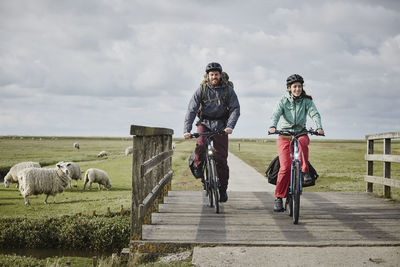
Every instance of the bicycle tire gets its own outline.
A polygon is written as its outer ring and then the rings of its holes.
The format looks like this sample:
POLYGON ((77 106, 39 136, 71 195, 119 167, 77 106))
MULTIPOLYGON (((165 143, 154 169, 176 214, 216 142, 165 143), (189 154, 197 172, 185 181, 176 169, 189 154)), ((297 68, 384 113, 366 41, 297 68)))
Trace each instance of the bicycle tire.
POLYGON ((293 186, 292 190, 293 206, 293 222, 294 224, 298 224, 300 209, 300 174, 301 170, 299 161, 296 161, 294 165, 293 175, 293 186))
POLYGON ((289 195, 289 192, 286 199, 285 208, 288 212, 288 216, 292 217, 293 215, 293 199, 291 195, 291 192, 289 195))
POLYGON ((208 198, 208 205, 209 207, 213 207, 214 203, 213 202, 212 182, 212 171, 209 160, 207 160, 206 169, 206 182, 205 180, 206 186, 206 194, 208 198))
POLYGON ((214 159, 211 159, 211 173, 212 173, 211 177, 212 185, 212 189, 214 197, 214 205, 216 213, 219 213, 219 198, 218 181, 217 173, 216 164, 214 159))

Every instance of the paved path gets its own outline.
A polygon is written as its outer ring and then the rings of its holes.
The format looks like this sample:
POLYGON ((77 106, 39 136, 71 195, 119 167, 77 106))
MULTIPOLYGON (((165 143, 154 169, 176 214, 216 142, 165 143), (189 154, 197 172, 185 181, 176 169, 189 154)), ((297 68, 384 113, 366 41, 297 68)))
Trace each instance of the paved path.
POLYGON ((230 170, 230 178, 229 180, 228 191, 257 192, 274 192, 275 186, 268 183, 267 179, 253 168, 244 162, 239 158, 230 152, 228 158, 228 163, 230 170))

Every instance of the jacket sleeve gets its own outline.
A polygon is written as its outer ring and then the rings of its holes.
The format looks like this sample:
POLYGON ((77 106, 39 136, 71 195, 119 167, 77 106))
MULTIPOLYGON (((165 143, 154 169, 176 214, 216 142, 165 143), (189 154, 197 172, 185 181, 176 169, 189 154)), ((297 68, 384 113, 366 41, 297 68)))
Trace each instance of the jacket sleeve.
POLYGON ((313 101, 311 100, 308 105, 308 111, 307 113, 314 122, 318 130, 319 129, 323 129, 322 126, 320 113, 318 111, 313 101))
POLYGON ((274 127, 276 128, 280 118, 282 116, 283 112, 282 98, 276 104, 271 117, 271 123, 270 127, 274 127))
POLYGON ((227 127, 228 128, 234 129, 240 115, 240 106, 237 95, 233 89, 234 88, 230 88, 229 107, 229 115, 226 128, 227 127))
POLYGON ((201 103, 201 93, 202 89, 200 86, 195 92, 190 101, 188 107, 187 112, 185 117, 184 126, 184 133, 189 132, 192 130, 192 125, 195 119, 201 103))

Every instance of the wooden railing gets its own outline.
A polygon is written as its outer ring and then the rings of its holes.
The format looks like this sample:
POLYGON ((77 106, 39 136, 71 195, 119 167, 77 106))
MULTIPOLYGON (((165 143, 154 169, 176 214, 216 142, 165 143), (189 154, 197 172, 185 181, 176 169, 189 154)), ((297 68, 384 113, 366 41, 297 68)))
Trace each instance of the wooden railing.
POLYGON ((388 133, 383 133, 371 135, 366 135, 367 145, 367 153, 365 156, 365 160, 367 160, 367 174, 364 179, 367 183, 367 192, 373 192, 373 183, 384 185, 384 197, 389 198, 391 197, 391 187, 395 187, 400 188, 400 180, 391 179, 391 163, 400 163, 400 155, 391 155, 391 140, 400 138, 400 132, 390 132, 388 133), (384 166, 383 177, 373 176, 373 165, 374 161, 384 162, 384 166), (374 140, 383 140, 383 154, 374 154, 374 140))
POLYGON ((173 130, 171 129, 131 125, 130 135, 133 135, 133 153, 132 176, 132 198, 131 239, 140 240, 142 235, 142 224, 150 224, 150 220, 151 212, 158 211, 158 204, 163 202, 163 198, 167 193, 171 186, 172 172, 172 140, 173 130))

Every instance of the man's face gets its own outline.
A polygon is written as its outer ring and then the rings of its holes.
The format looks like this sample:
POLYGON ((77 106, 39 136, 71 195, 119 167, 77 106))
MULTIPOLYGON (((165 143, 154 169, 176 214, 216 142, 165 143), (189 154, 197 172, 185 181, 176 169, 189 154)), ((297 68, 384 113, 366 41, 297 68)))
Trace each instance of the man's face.
POLYGON ((215 86, 218 85, 221 78, 221 73, 218 71, 210 71, 208 74, 208 79, 211 85, 215 86))

